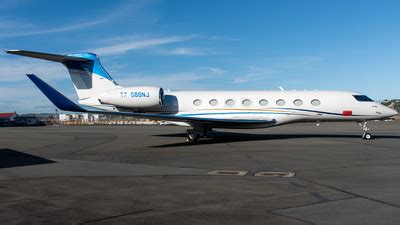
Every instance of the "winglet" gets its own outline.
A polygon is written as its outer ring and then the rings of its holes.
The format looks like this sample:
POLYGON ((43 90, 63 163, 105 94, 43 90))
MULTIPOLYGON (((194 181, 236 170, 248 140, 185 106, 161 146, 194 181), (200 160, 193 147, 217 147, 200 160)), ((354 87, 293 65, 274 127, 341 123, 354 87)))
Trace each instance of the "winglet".
POLYGON ((35 84, 50 101, 60 109, 63 110, 68 111, 83 112, 88 111, 73 102, 55 89, 33 74, 27 74, 28 78, 35 84))

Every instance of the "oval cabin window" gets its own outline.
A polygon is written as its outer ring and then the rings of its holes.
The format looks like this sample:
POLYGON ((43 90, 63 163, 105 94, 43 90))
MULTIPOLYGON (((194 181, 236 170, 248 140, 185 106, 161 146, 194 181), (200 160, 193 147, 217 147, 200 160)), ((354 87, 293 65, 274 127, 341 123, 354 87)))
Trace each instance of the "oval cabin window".
POLYGON ((281 99, 280 99, 276 101, 276 104, 279 106, 284 106, 285 104, 285 100, 281 99))
POLYGON ((299 99, 297 99, 293 102, 295 106, 299 106, 303 105, 303 101, 299 99))
POLYGON ((196 106, 200 106, 202 102, 201 101, 200 99, 197 99, 193 101, 193 104, 196 106))
POLYGON ((218 103, 219 102, 215 99, 211 99, 213 100, 210 100, 209 104, 212 106, 216 106, 218 103))
POLYGON ((262 99, 259 101, 259 105, 262 106, 267 106, 268 105, 268 101, 266 99, 262 99))
POLYGON ((226 100, 225 104, 228 106, 233 106, 235 102, 234 101, 233 99, 230 99, 226 100))
POLYGON ((319 106, 321 104, 320 100, 316 99, 315 99, 311 101, 311 104, 314 106, 319 106))
POLYGON ((244 99, 242 102, 243 105, 246 106, 250 106, 251 104, 251 100, 247 99, 244 99))

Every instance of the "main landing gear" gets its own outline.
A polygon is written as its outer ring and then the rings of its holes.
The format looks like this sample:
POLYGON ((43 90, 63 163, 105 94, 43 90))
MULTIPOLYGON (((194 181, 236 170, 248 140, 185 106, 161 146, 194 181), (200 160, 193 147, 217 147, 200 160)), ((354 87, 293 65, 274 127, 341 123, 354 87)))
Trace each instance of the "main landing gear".
POLYGON ((188 130, 187 133, 187 142, 195 142, 199 140, 200 136, 201 135, 188 130))
POLYGON ((359 124, 362 129, 364 132, 362 136, 362 139, 368 140, 372 139, 372 134, 367 131, 371 130, 367 127, 367 122, 360 122, 359 124))
POLYGON ((193 129, 188 129, 187 132, 187 142, 195 142, 199 140, 200 138, 207 137, 209 136, 209 132, 213 131, 212 130, 212 129, 205 126, 201 126, 203 127, 193 127, 193 129))

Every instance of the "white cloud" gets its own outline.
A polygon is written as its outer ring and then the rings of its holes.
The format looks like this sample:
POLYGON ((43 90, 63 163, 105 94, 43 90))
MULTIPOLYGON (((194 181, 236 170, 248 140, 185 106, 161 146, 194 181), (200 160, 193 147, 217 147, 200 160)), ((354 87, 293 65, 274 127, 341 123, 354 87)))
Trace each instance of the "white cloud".
POLYGON ((196 36, 192 35, 187 35, 189 36, 171 36, 156 38, 141 39, 129 40, 119 44, 116 44, 104 47, 96 48, 89 51, 91 51, 96 53, 96 54, 105 56, 106 55, 116 55, 125 53, 132 50, 145 49, 157 46, 175 43, 187 41, 194 38, 196 36))
POLYGON ((230 37, 218 35, 213 35, 208 37, 210 40, 220 41, 218 40, 227 41, 238 41, 241 39, 237 38, 230 37))
POLYGON ((29 36, 55 33, 66 32, 90 27, 103 23, 107 21, 106 19, 99 19, 97 20, 87 21, 74 24, 70 24, 65 26, 55 28, 45 29, 41 29, 22 31, 9 32, 0 33, 0 37, 6 38, 7 37, 29 36))
POLYGON ((123 16, 129 13, 130 17, 131 16, 140 11, 145 9, 150 6, 155 2, 153 1, 136 1, 134 2, 130 2, 118 6, 114 9, 109 9, 110 13, 103 15, 100 17, 83 20, 73 23, 64 23, 64 25, 58 27, 48 28, 40 28, 36 25, 30 23, 12 20, 0 19, 0 28, 3 28, 0 34, 0 38, 40 35, 46 34, 66 32, 76 30, 87 28, 114 21, 115 19, 123 16))
POLYGON ((0 6, 0 10, 9 10, 13 8, 15 8, 21 5, 21 4, 26 2, 28 0, 2 0, 0 6))
POLYGON ((203 70, 208 71, 213 74, 218 75, 226 73, 226 71, 216 67, 201 67, 200 70, 203 70))
POLYGON ((213 55, 218 54, 217 52, 211 49, 192 48, 182 47, 178 48, 170 49, 161 49, 156 51, 156 53, 163 55, 181 55, 196 56, 209 55, 213 55))
POLYGON ((45 96, 33 85, 20 85, 13 87, 0 87, 0 112, 9 111, 16 111, 21 113, 32 112, 34 111, 39 112, 46 112, 51 110, 49 109, 54 109, 55 107, 50 101, 49 102, 45 96))
POLYGON ((186 71, 182 72, 172 73, 152 74, 152 75, 140 73, 120 74, 120 76, 116 79, 118 83, 124 86, 160 86, 164 88, 170 88, 176 90, 191 90, 206 89, 208 85, 204 85, 200 83, 207 82, 211 82, 221 78, 222 77, 217 76, 225 73, 226 71, 216 67, 200 67, 194 69, 190 71, 186 71), (137 78, 140 77, 140 79, 137 78))
POLYGON ((57 80, 70 78, 69 77, 67 70, 64 66, 58 63, 43 61, 43 60, 13 57, 13 58, 0 57, 0 75, 2 82, 14 82, 29 79, 24 75, 32 73, 37 75, 47 80, 57 80))
POLYGON ((179 89, 186 89, 189 87, 194 87, 197 81, 206 78, 202 74, 194 72, 183 72, 179 73, 171 73, 152 75, 152 76, 141 74, 133 74, 125 75, 117 79, 118 83, 124 86, 160 86, 164 88, 179 89), (137 78, 140 77, 140 79, 137 78))
MULTIPOLYGON (((26 81, 13 82, 12 86, 8 85, 5 87, 0 86, 0 112, 11 111, 17 111, 18 113, 39 112, 52 112, 56 107, 30 80, 26 77, 26 81)), ((68 98, 74 101, 77 101, 77 96, 72 86, 65 88, 60 88, 59 86, 49 83, 54 87, 59 90, 60 89, 64 89, 60 92, 68 98)), ((41 75, 40 78, 44 78, 41 75)))
POLYGON ((282 68, 289 69, 295 69, 306 70, 313 69, 313 66, 317 63, 322 62, 324 59, 320 57, 312 56, 299 56, 297 57, 284 57, 281 61, 278 66, 282 68))
POLYGON ((29 23, 24 23, 13 21, 2 19, 0 19, 0 27, 1 29, 18 28, 31 28, 33 25, 29 23))
MULTIPOLYGON (((0 57, 0 78, 2 82, 0 84, 0 111, 14 111, 26 113, 27 112, 48 112, 56 108, 55 107, 26 76, 27 73, 31 73, 35 74, 46 82, 54 83, 54 81, 59 82, 65 80, 71 80, 67 70, 63 65, 35 59, 11 57, 0 57)), ((68 91, 67 96, 73 97, 71 98, 76 100, 76 94, 75 94, 71 83, 71 86, 61 88, 68 91)))
POLYGON ((244 74, 234 76, 232 82, 235 83, 247 83, 252 82, 269 79, 272 76, 280 72, 280 71, 269 68, 265 68, 261 67, 250 66, 244 74))

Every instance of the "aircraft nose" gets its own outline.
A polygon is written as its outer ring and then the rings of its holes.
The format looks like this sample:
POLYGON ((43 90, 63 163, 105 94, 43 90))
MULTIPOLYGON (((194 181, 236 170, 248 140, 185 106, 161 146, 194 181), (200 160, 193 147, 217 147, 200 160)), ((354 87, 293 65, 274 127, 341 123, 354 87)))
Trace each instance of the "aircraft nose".
POLYGON ((386 107, 385 113, 387 117, 390 117, 398 115, 398 112, 396 110, 386 107))

